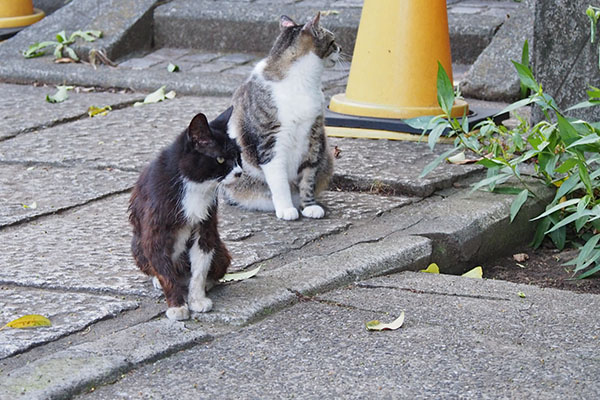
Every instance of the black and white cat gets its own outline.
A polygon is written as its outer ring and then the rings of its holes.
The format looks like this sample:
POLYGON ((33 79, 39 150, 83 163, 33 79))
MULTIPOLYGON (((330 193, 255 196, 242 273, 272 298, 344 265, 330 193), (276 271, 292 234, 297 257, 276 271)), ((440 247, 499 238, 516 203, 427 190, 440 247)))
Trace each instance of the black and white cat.
POLYGON ((224 275, 230 264, 231 258, 218 233, 216 193, 219 183, 237 164, 239 156, 236 144, 226 134, 226 125, 231 113, 229 109, 209 124, 204 114, 197 114, 185 130, 143 170, 131 194, 129 209, 129 219, 133 227, 132 252, 138 267, 145 273, 153 277, 154 284, 161 287, 165 295, 168 307, 166 314, 169 319, 181 320, 189 318, 189 311, 206 312, 212 310, 212 301, 205 295, 210 286, 224 275))
POLYGON ((299 216, 298 205, 306 218, 322 218, 326 212, 315 200, 316 195, 327 187, 333 171, 333 159, 327 144, 324 128, 324 98, 321 81, 324 68, 334 66, 341 50, 334 40, 334 34, 319 25, 320 13, 311 20, 300 26, 285 15, 280 18, 280 32, 268 56, 257 64, 248 80, 235 92, 232 99, 233 111, 228 124, 228 135, 236 141, 242 152, 242 169, 236 169, 227 177, 221 189, 224 199, 230 203, 247 208, 275 212, 277 217, 286 220, 296 220, 299 216))

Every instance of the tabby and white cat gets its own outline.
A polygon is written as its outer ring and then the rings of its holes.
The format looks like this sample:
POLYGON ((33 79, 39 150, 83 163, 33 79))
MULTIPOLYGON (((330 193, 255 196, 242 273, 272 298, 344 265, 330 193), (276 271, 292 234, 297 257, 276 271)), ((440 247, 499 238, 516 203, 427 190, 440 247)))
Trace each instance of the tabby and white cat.
POLYGON ((236 144, 225 133, 231 110, 230 108, 209 124, 204 114, 197 114, 185 130, 143 170, 133 190, 129 204, 130 220, 133 227, 132 252, 138 267, 145 273, 153 277, 154 284, 161 287, 165 295, 168 307, 166 314, 169 319, 180 320, 189 318, 189 311, 206 312, 212 309, 212 301, 205 295, 208 288, 224 275, 230 264, 230 256, 217 231, 217 186, 239 161, 239 154, 236 144))
POLYGON ((327 187, 333 171, 333 159, 328 147, 324 130, 324 98, 321 81, 324 68, 334 66, 342 49, 336 44, 333 33, 319 25, 320 13, 304 25, 299 25, 285 15, 280 18, 280 32, 268 56, 257 64, 248 80, 232 95, 233 112, 228 124, 228 135, 237 141, 242 153, 242 169, 235 169, 224 181, 220 191, 227 202, 247 208, 275 212, 277 217, 286 220, 296 220, 299 216, 297 205, 301 208, 303 216, 311 218, 322 218, 326 212, 314 197, 327 187))

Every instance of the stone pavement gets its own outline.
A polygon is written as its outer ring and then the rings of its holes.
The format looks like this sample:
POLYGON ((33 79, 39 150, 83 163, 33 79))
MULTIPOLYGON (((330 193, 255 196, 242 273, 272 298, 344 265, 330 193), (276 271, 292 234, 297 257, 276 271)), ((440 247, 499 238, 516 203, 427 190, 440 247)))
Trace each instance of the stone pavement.
MULTIPOLYGON (((530 199, 512 225, 507 218, 512 197, 471 191, 468 186, 483 173, 477 166, 442 165, 425 178, 417 178, 426 164, 448 147, 438 144, 434 153, 423 143, 330 138, 330 146, 339 150, 332 187, 322 198, 328 214, 323 220, 280 221, 270 214, 243 211, 224 205, 220 209, 220 231, 234 258, 233 271, 262 267, 256 278, 218 286, 210 292, 215 310, 175 324, 164 317, 165 299, 135 267, 129 251, 130 230, 127 219, 127 203, 130 190, 142 167, 201 111, 213 118, 228 106, 230 93, 261 54, 235 51, 164 48, 123 55, 119 67, 53 64, 50 56, 32 60, 17 59, 13 52, 41 31, 55 31, 61 21, 71 30, 68 7, 87 6, 90 20, 102 17, 88 0, 78 0, 54 13, 45 26, 34 26, 1 45, 0 81, 61 83, 79 85, 64 103, 48 104, 44 97, 56 91, 52 86, 0 84, 0 163, 3 172, 0 176, 0 325, 28 313, 49 316, 53 326, 28 330, 6 329, 0 330, 0 399, 107 398, 428 398, 596 398, 600 390, 598 364, 599 297, 500 282, 452 276, 485 262, 530 240, 533 226, 528 220, 539 213, 542 206, 530 199), (153 90, 163 84, 179 92, 175 99, 133 108, 146 93, 129 90, 90 88, 94 86, 153 90), (363 324, 370 319, 392 320, 403 310, 406 314, 405 327, 393 332, 367 333, 363 324), (107 116, 88 117, 87 110, 89 106, 112 106, 107 116), (417 273, 431 262, 438 262, 444 275, 417 273), (180 74, 167 73, 163 66, 172 59, 183 67, 180 74)), ((133 7, 116 24, 126 42, 134 19, 144 21, 155 1, 111 2, 133 7)), ((493 16, 507 2, 450 1, 450 12, 477 10, 493 16)), ((344 87, 348 65, 327 72, 324 84, 329 93, 344 87)), ((318 9, 357 9, 359 1, 297 2, 318 9)), ((275 2, 222 1, 259 9, 275 2)), ((112 36, 106 38, 110 52, 128 51, 112 36)), ((499 108, 502 104, 468 101, 481 107, 499 108)), ((186 2, 177 0, 157 7, 171 7, 186 2)))

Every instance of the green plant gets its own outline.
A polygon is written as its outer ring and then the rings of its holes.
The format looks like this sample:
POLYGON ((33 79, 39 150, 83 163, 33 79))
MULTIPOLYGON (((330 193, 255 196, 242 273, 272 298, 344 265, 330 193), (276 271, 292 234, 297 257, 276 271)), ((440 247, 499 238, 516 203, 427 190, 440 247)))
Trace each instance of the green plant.
POLYGON ((66 32, 63 30, 56 35, 56 41, 46 41, 38 43, 35 43, 23 52, 24 58, 30 58, 39 57, 45 54, 44 48, 55 46, 53 52, 55 59, 63 58, 65 52, 67 57, 75 61, 79 61, 79 58, 75 51, 69 46, 74 44, 78 37, 83 39, 88 42, 93 42, 98 38, 102 37, 102 32, 97 30, 89 30, 85 31, 77 30, 67 37, 66 32))
MULTIPOLYGON (((586 14, 590 22, 590 37, 591 43, 595 43, 596 39, 597 25, 600 18, 600 8, 594 7, 590 5, 586 10, 586 14)), ((600 43, 598 46, 598 65, 600 69, 600 43)))
MULTIPOLYGON (((411 125, 429 132, 428 145, 433 149, 439 137, 446 131, 448 136, 455 138, 453 147, 439 156, 424 169, 421 176, 425 176, 451 155, 463 152, 474 153, 478 158, 477 163, 487 168, 487 177, 473 185, 473 190, 482 189, 503 193, 516 194, 510 208, 511 223, 529 196, 541 198, 525 177, 523 170, 526 165, 533 166, 533 178, 557 189, 554 198, 546 207, 546 211, 534 219, 539 224, 532 244, 535 248, 540 245, 545 236, 549 236, 558 249, 564 248, 568 239, 580 249, 577 257, 570 262, 578 278, 583 278, 600 271, 600 170, 600 123, 569 119, 559 108, 553 98, 544 92, 527 65, 513 61, 522 86, 530 93, 527 97, 510 105, 498 114, 508 112, 529 105, 539 106, 543 112, 545 119, 532 126, 520 117, 518 127, 509 129, 490 120, 483 121, 470 130, 467 115, 460 119, 449 117, 455 96, 451 82, 442 66, 438 64, 438 102, 444 114, 438 116, 419 118, 406 121, 411 125), (512 178, 518 182, 518 187, 498 187, 512 178)), ((588 101, 573 106, 568 110, 600 105, 600 89, 592 87, 588 92, 588 101)))

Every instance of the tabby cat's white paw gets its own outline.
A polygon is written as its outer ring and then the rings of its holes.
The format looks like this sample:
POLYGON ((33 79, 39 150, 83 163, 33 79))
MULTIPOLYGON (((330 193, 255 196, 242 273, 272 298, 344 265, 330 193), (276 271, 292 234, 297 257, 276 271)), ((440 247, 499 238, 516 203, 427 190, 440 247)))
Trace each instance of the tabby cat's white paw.
POLYGON ((276 216, 281 219, 286 220, 295 220, 299 218, 299 214, 297 209, 292 207, 293 208, 288 208, 281 210, 276 210, 276 216))
POLYGON ((183 306, 179 307, 169 307, 166 312, 166 315, 168 319, 173 320, 185 320, 189 319, 189 311, 187 305, 184 304, 183 306))
POLYGON ((321 206, 317 205, 312 205, 305 207, 302 211, 302 215, 305 217, 318 219, 323 217, 325 215, 325 211, 324 210, 321 206))
POLYGON ((212 308, 213 304, 211 300, 207 297, 201 297, 190 300, 189 309, 192 311, 202 313, 209 312, 212 308))

